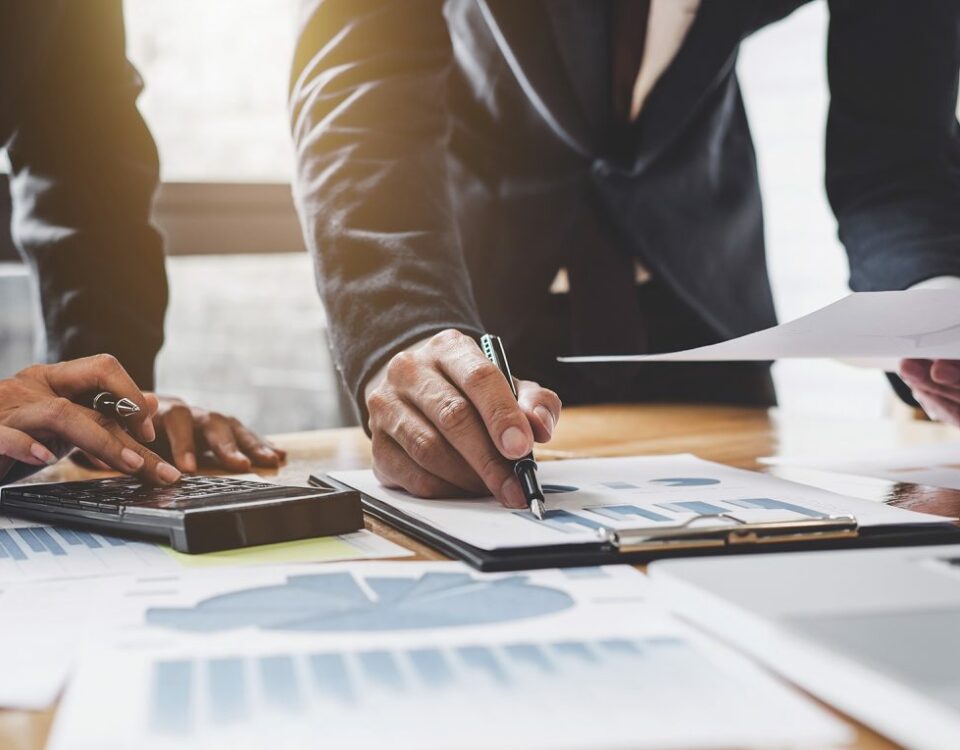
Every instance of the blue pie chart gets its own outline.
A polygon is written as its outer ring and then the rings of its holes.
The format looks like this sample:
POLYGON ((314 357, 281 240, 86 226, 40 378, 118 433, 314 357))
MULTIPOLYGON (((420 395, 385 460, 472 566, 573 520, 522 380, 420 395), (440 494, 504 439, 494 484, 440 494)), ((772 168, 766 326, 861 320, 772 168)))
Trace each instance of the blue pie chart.
POLYGON ((674 487, 695 487, 715 485, 720 483, 720 480, 706 477, 669 477, 650 480, 651 483, 674 487))
POLYGON ((289 576, 284 583, 240 590, 202 600, 194 606, 150 608, 145 619, 149 624, 175 630, 200 633, 216 633, 251 627, 272 631, 329 632, 348 631, 387 631, 458 627, 508 622, 544 616, 569 609, 575 602, 565 591, 531 583, 524 574, 492 579, 479 579, 467 573, 432 572, 413 576, 355 576, 348 572, 289 576))

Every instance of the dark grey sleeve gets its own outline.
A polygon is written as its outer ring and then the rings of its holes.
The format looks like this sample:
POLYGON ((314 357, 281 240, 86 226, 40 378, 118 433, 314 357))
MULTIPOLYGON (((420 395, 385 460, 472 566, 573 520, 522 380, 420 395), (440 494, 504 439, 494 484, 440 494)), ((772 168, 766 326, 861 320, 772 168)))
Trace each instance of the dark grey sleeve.
POLYGON ((860 291, 902 289, 929 278, 944 275, 960 276, 960 128, 956 119, 960 57, 960 2, 956 0, 832 0, 828 56, 831 102, 827 134, 827 189, 851 263, 851 287, 860 291))
POLYGON ((451 327, 474 333, 481 327, 451 211, 446 170, 448 123, 445 102, 452 50, 440 0, 310 0, 303 3, 302 23, 293 67, 290 96, 291 124, 297 159, 295 197, 307 244, 315 260, 319 291, 326 306, 337 367, 363 414, 363 385, 394 352, 427 335, 451 327))
POLYGON ((158 157, 154 142, 135 104, 143 84, 126 57, 121 0, 88 0, 50 4, 36 13, 49 12, 45 55, 36 57, 29 84, 22 86, 15 104, 15 130, 7 148, 12 168, 13 234, 19 249, 34 268, 39 280, 49 359, 55 361, 105 352, 115 354, 143 389, 154 386, 154 360, 162 344, 167 288, 161 238, 150 222, 151 201, 158 181, 158 157))

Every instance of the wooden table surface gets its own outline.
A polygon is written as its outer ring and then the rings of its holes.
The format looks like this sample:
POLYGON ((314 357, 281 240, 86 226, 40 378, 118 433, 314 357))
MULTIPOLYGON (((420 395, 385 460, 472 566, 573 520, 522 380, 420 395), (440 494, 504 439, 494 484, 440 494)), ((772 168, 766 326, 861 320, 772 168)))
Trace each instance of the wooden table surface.
MULTIPOLYGON (((958 439, 956 430, 924 422, 884 420, 854 421, 793 416, 759 409, 665 405, 583 407, 566 409, 550 445, 537 451, 540 460, 582 457, 693 453, 705 459, 751 469, 760 468, 756 459, 768 455, 841 453, 958 439)), ((360 429, 340 429, 275 436, 274 441, 289 452, 288 463, 272 477, 302 485, 309 473, 334 469, 361 468, 370 466, 369 442, 360 429)), ((960 515, 960 492, 857 477, 845 477, 798 469, 776 469, 778 475, 844 493, 930 512, 960 515)), ((56 709, 40 712, 0 711, 0 750, 38 750, 43 747, 56 709)), ((375 520, 367 518, 367 528, 416 552, 412 560, 446 559, 439 554, 375 520)), ((99 476, 64 461, 35 477, 47 481, 99 476)), ((856 750, 891 750, 895 745, 853 722, 857 732, 856 750)))

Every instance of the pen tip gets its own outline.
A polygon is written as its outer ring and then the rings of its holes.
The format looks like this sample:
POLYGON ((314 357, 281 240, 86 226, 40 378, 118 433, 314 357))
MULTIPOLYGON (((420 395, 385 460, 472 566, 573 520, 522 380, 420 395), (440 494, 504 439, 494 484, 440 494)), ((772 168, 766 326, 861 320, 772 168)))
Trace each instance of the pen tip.
POLYGON ((140 412, 139 406, 129 399, 125 398, 121 398, 116 404, 115 408, 118 415, 123 416, 130 416, 140 412))
POLYGON ((546 511, 544 501, 538 498, 534 498, 529 505, 532 513, 538 520, 542 521, 544 520, 546 511))

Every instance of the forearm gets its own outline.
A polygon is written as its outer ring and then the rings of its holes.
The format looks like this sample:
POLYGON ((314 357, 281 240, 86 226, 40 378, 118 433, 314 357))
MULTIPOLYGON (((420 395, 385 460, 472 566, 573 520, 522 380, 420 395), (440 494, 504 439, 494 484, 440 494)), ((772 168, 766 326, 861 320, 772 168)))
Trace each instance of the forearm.
POLYGON ((11 191, 14 202, 14 240, 38 274, 49 360, 71 359, 103 352, 114 354, 143 388, 153 388, 153 363, 162 342, 167 290, 161 238, 148 219, 160 169, 154 143, 135 105, 141 83, 125 57, 121 4, 115 0, 100 0, 87 4, 67 4, 47 57, 32 88, 18 101, 16 134, 7 146, 12 168, 11 191))
POLYGON ((292 126, 298 161, 295 195, 308 246, 316 262, 318 285, 328 313, 331 339, 340 373, 362 410, 364 384, 396 351, 446 328, 479 330, 480 325, 449 202, 446 163, 448 124, 445 106, 446 84, 451 55, 450 42, 439 0, 381 0, 359 4, 351 0, 310 1, 297 48, 290 101, 292 126))
POLYGON ((827 190, 838 220, 840 236, 849 254, 853 289, 865 291, 905 288, 935 276, 960 276, 960 132, 956 118, 958 74, 960 66, 960 8, 953 2, 908 3, 903 0, 832 0, 828 56, 831 90, 831 104, 827 135, 827 190))

